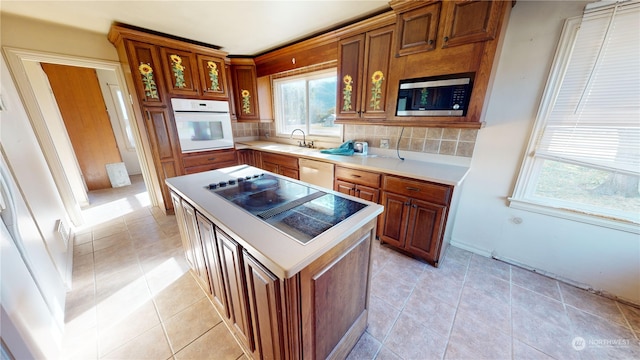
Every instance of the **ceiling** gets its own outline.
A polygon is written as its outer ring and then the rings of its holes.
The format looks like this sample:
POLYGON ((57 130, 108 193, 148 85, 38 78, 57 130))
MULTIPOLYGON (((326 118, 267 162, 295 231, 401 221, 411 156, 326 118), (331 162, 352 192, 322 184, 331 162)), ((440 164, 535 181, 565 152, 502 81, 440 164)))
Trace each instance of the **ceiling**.
POLYGON ((389 8, 387 0, 327 0, 317 1, 305 0, 289 1, 267 0, 248 1, 240 0, 232 1, 210 0, 154 0, 110 1, 90 0, 62 1, 0 0, 0 11, 100 33, 107 34, 112 23, 118 22, 144 28, 217 46, 232 55, 256 55, 293 42, 343 25, 389 8))

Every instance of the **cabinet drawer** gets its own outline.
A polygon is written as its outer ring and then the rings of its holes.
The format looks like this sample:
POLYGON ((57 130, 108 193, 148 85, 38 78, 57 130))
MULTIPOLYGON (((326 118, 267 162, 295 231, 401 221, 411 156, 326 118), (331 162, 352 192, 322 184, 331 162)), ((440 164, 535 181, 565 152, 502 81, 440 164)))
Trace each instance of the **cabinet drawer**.
POLYGON ((185 168, 190 167, 219 163, 226 162, 236 162, 235 151, 233 150, 229 151, 211 152, 207 153, 198 155, 186 156, 183 159, 183 164, 185 168))
POLYGON ((451 199, 452 187, 447 185, 436 184, 423 181, 406 179, 393 176, 384 176, 383 181, 383 190, 399 194, 405 195, 410 197, 444 205, 448 205, 451 199))
POLYGON ((298 158, 289 156, 271 153, 263 152, 262 157, 262 161, 271 163, 275 164, 294 169, 298 169, 298 158))
POLYGON ((380 174, 359 170, 336 166, 335 171, 335 175, 336 179, 344 180, 353 183, 367 186, 378 189, 380 185, 380 174))

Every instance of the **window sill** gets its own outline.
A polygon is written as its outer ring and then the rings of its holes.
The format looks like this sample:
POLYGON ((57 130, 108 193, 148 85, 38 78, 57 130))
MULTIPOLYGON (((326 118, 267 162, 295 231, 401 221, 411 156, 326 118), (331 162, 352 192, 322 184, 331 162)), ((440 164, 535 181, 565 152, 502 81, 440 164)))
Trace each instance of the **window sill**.
POLYGON ((626 220, 609 218, 577 212, 578 211, 554 207, 548 205, 521 199, 509 198, 510 203, 509 207, 516 209, 533 212, 565 219, 617 230, 631 233, 640 234, 640 224, 626 220))

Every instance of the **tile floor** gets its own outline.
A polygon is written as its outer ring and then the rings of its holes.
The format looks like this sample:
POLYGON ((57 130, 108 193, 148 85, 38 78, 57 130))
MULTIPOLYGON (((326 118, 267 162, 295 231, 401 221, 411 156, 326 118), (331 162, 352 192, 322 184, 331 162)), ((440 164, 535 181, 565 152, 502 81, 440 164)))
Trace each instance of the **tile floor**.
MULTIPOLYGON (((374 248, 369 327, 349 356, 355 359, 640 359, 640 309, 598 296, 537 274, 452 247, 438 269, 402 255, 375 242, 374 248)), ((75 236, 73 288, 68 294, 66 308, 66 331, 63 347, 63 357, 69 359, 239 359, 245 357, 203 292, 191 276, 182 254, 180 238, 174 218, 150 207, 141 178, 133 176, 133 186, 90 193, 92 206, 84 211, 90 225, 75 236)))

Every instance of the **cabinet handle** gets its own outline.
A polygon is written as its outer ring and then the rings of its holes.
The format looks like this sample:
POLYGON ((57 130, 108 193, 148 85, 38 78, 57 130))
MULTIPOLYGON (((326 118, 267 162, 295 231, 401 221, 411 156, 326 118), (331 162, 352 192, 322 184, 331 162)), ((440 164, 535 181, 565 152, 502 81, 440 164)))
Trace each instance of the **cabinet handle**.
POLYGON ((353 174, 352 173, 351 177, 355 178, 359 178, 362 176, 353 174))
POLYGON ((409 206, 412 204, 409 202, 404 203, 405 206, 409 206))
POLYGON ((212 161, 216 159, 215 157, 212 157, 207 159, 210 161, 212 161))
POLYGON ((415 204, 410 205, 414 208, 417 208, 417 205, 415 204))
POLYGON ((416 191, 419 192, 420 190, 419 188, 411 187, 406 187, 406 190, 412 191, 416 191))

